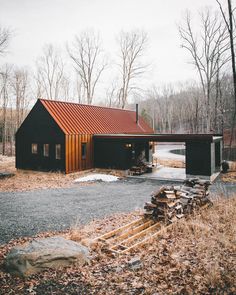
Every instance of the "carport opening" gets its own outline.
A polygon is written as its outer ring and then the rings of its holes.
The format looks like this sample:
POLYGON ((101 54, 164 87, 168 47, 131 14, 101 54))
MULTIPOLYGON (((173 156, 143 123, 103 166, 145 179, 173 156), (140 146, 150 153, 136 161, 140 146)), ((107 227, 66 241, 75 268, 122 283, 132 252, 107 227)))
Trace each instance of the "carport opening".
POLYGON ((155 142, 155 147, 153 155, 153 165, 152 174, 149 175, 154 178, 175 179, 183 180, 186 178, 185 161, 185 142, 155 142))
POLYGON ((146 172, 152 173, 156 172, 156 178, 158 178, 158 167, 163 163, 159 163, 161 159, 158 154, 158 147, 164 146, 166 142, 169 146, 174 145, 168 151, 169 155, 174 155, 168 159, 172 165, 164 164, 165 168, 173 168, 166 170, 167 174, 162 178, 173 179, 184 179, 187 177, 202 176, 208 179, 216 172, 220 170, 222 147, 222 136, 210 134, 124 134, 100 135, 94 135, 94 159, 95 167, 100 168, 128 169, 135 174, 142 174, 146 172), (146 171, 141 169, 143 163, 146 167, 151 168, 146 171), (181 145, 181 148, 174 147, 175 144, 181 145), (172 169, 181 169, 175 171, 172 169), (179 156, 179 161, 176 160, 179 156))

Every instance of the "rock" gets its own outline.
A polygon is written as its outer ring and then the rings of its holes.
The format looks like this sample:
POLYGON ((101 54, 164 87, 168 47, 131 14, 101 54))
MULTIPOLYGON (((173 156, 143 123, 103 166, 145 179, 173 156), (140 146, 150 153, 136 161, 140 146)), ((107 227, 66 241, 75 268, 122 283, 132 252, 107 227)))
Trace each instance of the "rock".
POLYGON ((5 260, 5 267, 8 272, 20 276, 28 276, 39 272, 44 270, 48 268, 56 268, 64 266, 68 266, 72 264, 77 264, 78 266, 82 266, 89 262, 89 253, 88 248, 80 244, 62 237, 57 236, 55 237, 46 238, 42 239, 38 239, 24 245, 15 247, 10 251, 5 260))
POLYGON ((133 270, 137 270, 141 268, 142 267, 142 263, 139 257, 135 257, 131 259, 128 263, 129 267, 133 270))
POLYGON ((15 174, 14 173, 6 172, 0 172, 0 179, 3 179, 13 177, 15 174))
POLYGON ((123 271, 123 268, 119 266, 117 266, 115 270, 116 273, 119 273, 123 271))

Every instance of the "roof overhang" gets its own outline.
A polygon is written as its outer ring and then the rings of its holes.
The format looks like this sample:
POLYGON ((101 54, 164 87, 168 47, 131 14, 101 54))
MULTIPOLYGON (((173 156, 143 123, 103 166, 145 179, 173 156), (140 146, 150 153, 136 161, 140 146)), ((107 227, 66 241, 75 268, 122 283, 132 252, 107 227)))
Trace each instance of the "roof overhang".
POLYGON ((198 141, 205 142, 214 142, 221 141, 223 138, 221 134, 94 134, 94 139, 103 139, 110 140, 114 139, 127 140, 143 140, 157 142, 200 142, 198 141))

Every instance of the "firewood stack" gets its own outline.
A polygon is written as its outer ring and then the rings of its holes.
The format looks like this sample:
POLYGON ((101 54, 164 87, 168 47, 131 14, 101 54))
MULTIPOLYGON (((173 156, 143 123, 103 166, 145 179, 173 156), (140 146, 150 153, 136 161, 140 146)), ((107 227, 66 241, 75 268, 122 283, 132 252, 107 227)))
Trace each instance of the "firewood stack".
POLYGON ((145 211, 144 215, 151 218, 159 221, 163 221, 168 224, 173 222, 191 213, 195 210, 207 204, 212 204, 208 197, 209 193, 208 189, 211 183, 208 181, 200 180, 197 178, 192 178, 184 181, 183 185, 179 186, 168 186, 162 187, 158 191, 153 193, 151 197, 151 203, 147 202, 144 207, 145 211))

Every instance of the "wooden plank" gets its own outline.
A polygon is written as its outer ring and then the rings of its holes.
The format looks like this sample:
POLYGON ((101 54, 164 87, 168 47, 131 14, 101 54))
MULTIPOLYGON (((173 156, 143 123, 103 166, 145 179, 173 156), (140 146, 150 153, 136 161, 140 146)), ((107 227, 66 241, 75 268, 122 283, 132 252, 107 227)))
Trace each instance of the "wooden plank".
POLYGON ((173 190, 165 190, 163 191, 167 194, 172 194, 170 195, 174 194, 175 196, 175 191, 173 190))
POLYGON ((174 225, 172 223, 171 225, 165 226, 164 226, 157 232, 153 235, 148 237, 141 241, 133 245, 122 251, 119 252, 123 254, 124 254, 135 248, 140 247, 140 246, 145 244, 150 241, 150 239, 156 238, 158 236, 162 234, 168 230, 166 229, 168 229, 174 225))
POLYGON ((132 226, 142 223, 145 219, 143 217, 139 219, 134 221, 119 228, 111 231, 96 238, 95 239, 95 240, 100 239, 107 239, 112 237, 116 234, 132 226))
MULTIPOLYGON (((155 223, 155 224, 140 232, 130 237, 122 242, 123 245, 131 242, 146 235, 148 233, 159 227, 160 227, 160 223, 155 223)), ((116 246, 116 245, 112 247, 112 249, 114 248, 115 250, 116 246)))
POLYGON ((131 235, 138 233, 147 228, 151 226, 152 224, 153 226, 154 221, 152 220, 150 220, 148 221, 143 224, 138 226, 139 227, 132 228, 123 234, 118 236, 112 240, 113 243, 119 241, 119 242, 125 239, 131 235))

